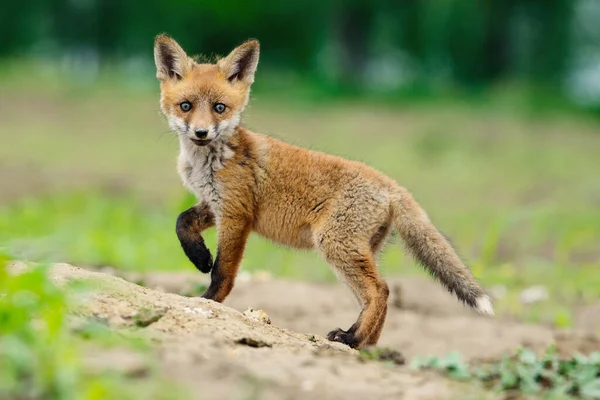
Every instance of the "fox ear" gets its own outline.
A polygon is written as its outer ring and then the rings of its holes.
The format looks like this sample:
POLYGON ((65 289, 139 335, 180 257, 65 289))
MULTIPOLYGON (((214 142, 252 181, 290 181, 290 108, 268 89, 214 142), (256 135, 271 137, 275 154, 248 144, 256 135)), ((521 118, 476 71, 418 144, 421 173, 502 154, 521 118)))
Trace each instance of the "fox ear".
POLYGON ((221 71, 230 82, 237 80, 250 84, 254 83, 254 78, 259 58, 259 42, 256 40, 249 40, 236 48, 226 57, 218 61, 218 66, 221 71))
POLYGON ((156 37, 154 45, 154 57, 157 70, 157 78, 162 81, 169 79, 175 79, 179 80, 188 73, 192 66, 193 61, 188 56, 178 43, 173 39, 166 35, 160 35, 156 37))

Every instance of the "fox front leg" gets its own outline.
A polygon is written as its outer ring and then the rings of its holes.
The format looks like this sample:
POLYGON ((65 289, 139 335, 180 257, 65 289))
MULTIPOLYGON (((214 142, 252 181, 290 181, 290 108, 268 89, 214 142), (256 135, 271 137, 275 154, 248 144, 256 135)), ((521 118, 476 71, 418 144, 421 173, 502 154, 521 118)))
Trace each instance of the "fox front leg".
POLYGON ((247 221, 228 218, 222 218, 218 230, 218 245, 217 256, 214 267, 211 273, 211 283, 202 297, 219 302, 223 302, 233 288, 235 279, 243 254, 248 236, 250 232, 250 225, 247 221))
POLYGON ((188 258, 198 270, 204 273, 210 272, 213 266, 213 260, 210 251, 206 246, 201 233, 214 225, 214 216, 206 204, 199 203, 180 214, 177 219, 176 228, 176 232, 182 248, 188 258))

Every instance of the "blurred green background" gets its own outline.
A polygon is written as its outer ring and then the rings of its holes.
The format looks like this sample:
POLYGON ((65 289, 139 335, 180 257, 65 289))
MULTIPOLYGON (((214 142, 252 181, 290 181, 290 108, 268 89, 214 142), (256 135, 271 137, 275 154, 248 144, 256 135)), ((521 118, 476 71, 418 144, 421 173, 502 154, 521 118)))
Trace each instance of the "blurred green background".
MULTIPOLYGON (((572 307, 598 301, 600 294, 600 119, 600 2, 593 0, 451 0, 248 1, 152 0, 143 2, 108 0, 29 0, 26 5, 13 1, 3 3, 0 23, 0 246, 23 259, 38 261, 64 261, 83 266, 143 271, 162 270, 195 271, 180 249, 174 231, 176 215, 195 201, 183 190, 174 168, 178 142, 160 116, 152 52, 154 35, 169 32, 189 53, 224 54, 251 36, 261 41, 261 59, 245 124, 251 129, 295 144, 363 161, 390 175, 412 191, 441 229, 450 236, 479 279, 490 289, 497 289, 499 310, 569 327, 572 307), (525 307, 520 300, 520 291, 533 285, 542 285, 551 293, 548 301, 525 307)), ((252 237, 241 269, 264 270, 289 278, 333 281, 333 276, 317 255, 289 250, 252 237)), ((380 265, 385 274, 421 273, 397 242, 382 254, 380 265)), ((212 249, 215 245, 214 230, 206 235, 212 249)))

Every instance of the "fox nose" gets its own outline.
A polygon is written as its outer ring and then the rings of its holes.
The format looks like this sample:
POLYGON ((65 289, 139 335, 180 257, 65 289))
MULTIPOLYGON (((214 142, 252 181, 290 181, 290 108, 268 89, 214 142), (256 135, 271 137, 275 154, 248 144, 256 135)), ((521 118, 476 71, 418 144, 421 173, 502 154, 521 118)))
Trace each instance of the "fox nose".
POLYGON ((208 130, 206 129, 197 129, 196 131, 195 129, 195 134, 199 139, 203 139, 207 137, 208 133, 208 130))

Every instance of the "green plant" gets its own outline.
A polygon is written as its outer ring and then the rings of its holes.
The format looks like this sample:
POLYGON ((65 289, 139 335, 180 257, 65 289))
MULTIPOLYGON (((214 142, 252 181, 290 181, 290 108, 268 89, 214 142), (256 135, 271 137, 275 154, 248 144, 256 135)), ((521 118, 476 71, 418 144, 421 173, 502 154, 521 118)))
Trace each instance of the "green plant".
POLYGON ((76 384, 78 363, 76 350, 70 345, 65 317, 65 299, 63 293, 46 278, 46 270, 43 266, 35 267, 21 273, 12 273, 7 270, 9 256, 3 254, 0 263, 0 327, 2 334, 0 341, 0 396, 24 396, 28 398, 74 398, 73 388, 76 384))
POLYGON ((462 359, 459 353, 454 352, 439 358, 434 356, 426 357, 415 357, 411 363, 411 367, 415 369, 433 369, 442 372, 455 379, 467 379, 472 377, 467 366, 462 359))
POLYGON ((551 346, 543 355, 537 356, 532 350, 524 348, 517 351, 514 355, 505 357, 498 362, 469 367, 461 361, 459 356, 455 353, 442 358, 432 357, 426 358, 418 357, 413 360, 412 367, 418 369, 431 369, 448 374, 452 378, 474 379, 480 381, 487 387, 502 391, 514 391, 529 395, 535 395, 544 394, 552 398, 561 397, 576 397, 586 399, 600 399, 600 352, 593 353, 588 356, 577 354, 567 359, 560 358, 555 347, 551 346))
POLYGON ((72 327, 69 320, 67 294, 48 278, 48 267, 44 265, 32 265, 20 270, 9 267, 10 257, 0 249, 0 398, 22 399, 91 400, 110 398, 128 399, 139 398, 140 393, 152 393, 149 398, 166 398, 166 390, 155 387, 160 384, 164 387, 170 387, 154 377, 142 387, 136 387, 138 382, 130 380, 118 373, 108 371, 88 372, 85 365, 84 348, 104 346, 121 346, 131 350, 134 344, 98 322, 86 321, 77 328, 72 327))

